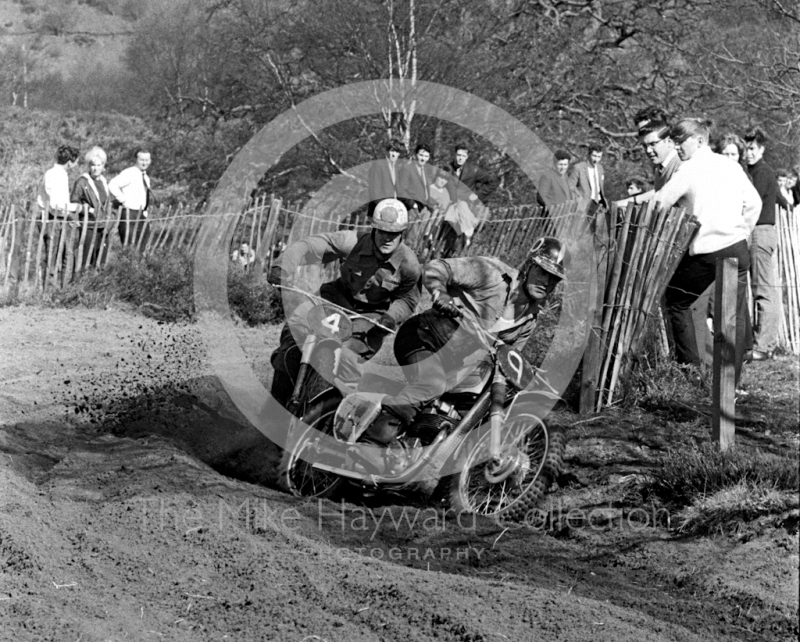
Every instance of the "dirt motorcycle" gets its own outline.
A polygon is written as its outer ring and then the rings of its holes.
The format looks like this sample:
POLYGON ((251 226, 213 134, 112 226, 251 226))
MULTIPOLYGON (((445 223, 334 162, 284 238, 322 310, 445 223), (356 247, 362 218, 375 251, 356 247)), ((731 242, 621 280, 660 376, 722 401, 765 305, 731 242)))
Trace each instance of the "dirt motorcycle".
MULTIPOLYGON (((293 421, 279 468, 279 484, 294 495, 309 497, 333 497, 348 484, 370 491, 425 491, 443 499, 452 509, 510 521, 521 521, 536 506, 562 468, 566 440, 562 431, 550 429, 532 409, 536 396, 557 397, 553 391, 527 392, 526 388, 539 375, 519 353, 481 328, 478 322, 464 315, 484 349, 484 356, 470 376, 424 406, 415 419, 389 446, 379 448, 385 463, 382 473, 371 472, 361 465, 363 449, 380 447, 359 441, 380 412, 380 399, 387 394, 395 394, 406 384, 372 374, 364 375, 352 393, 335 384, 307 399, 299 418, 293 421)), ((318 312, 313 320, 321 319, 315 332, 332 334, 333 319, 318 312)), ((337 340, 347 335, 341 321, 337 320, 337 340)), ((335 382, 335 367, 327 375, 335 382)))
POLYGON ((302 294, 304 298, 319 301, 319 303, 310 308, 305 317, 307 327, 304 339, 294 354, 283 355, 287 360, 298 359, 294 366, 287 363, 282 370, 290 372, 297 371, 291 384, 292 390, 286 402, 286 408, 293 415, 301 417, 309 401, 330 388, 339 369, 343 347, 348 346, 355 352, 360 352, 354 343, 361 344, 362 350, 371 330, 378 329, 387 334, 394 331, 383 326, 374 319, 347 309, 319 297, 293 287, 278 285, 280 289, 302 294))

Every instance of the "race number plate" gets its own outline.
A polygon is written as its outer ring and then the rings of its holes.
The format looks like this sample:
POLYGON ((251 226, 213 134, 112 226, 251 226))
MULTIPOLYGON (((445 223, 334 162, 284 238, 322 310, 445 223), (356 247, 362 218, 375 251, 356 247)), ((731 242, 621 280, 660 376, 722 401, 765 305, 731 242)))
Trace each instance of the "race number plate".
POLYGON ((352 323, 344 311, 336 307, 324 304, 320 304, 315 306, 309 311, 307 319, 311 332, 319 336, 328 338, 334 338, 342 342, 346 341, 352 334, 352 323))
POLYGON ((535 376, 535 370, 523 357, 519 352, 507 346, 503 345, 498 348, 497 355, 497 360, 502 372, 509 382, 519 389, 525 389, 535 376))

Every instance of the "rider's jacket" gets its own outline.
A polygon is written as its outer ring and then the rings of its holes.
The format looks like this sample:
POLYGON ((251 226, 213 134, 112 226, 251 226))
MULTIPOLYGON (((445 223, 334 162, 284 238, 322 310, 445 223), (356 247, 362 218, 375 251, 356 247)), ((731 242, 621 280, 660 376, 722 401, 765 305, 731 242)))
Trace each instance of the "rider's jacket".
POLYGON ((403 242, 388 259, 382 259, 377 256, 371 232, 340 231, 312 236, 291 245, 281 256, 279 264, 286 272, 293 274, 298 266, 329 263, 341 259, 340 276, 332 283, 356 312, 386 312, 399 324, 413 313, 421 298, 420 279, 422 270, 415 253, 403 242))
POLYGON ((539 304, 524 297, 519 302, 518 271, 498 259, 490 257, 466 257, 460 258, 432 260, 425 265, 422 284, 431 292, 438 290, 458 299, 463 307, 471 311, 480 320, 481 325, 509 345, 521 349, 533 331, 539 310, 539 304))

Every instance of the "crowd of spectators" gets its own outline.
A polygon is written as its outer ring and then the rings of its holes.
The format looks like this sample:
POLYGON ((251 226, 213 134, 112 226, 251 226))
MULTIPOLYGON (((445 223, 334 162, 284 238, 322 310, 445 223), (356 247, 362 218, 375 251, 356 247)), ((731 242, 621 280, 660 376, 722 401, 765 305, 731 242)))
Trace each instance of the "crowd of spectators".
POLYGON ((772 359, 778 342, 779 296, 775 259, 777 245, 776 208, 786 208, 790 213, 798 202, 798 167, 792 172, 773 169, 763 158, 769 142, 762 129, 754 127, 741 136, 729 131, 712 138, 711 123, 701 119, 687 118, 671 124, 663 110, 651 108, 636 115, 639 139, 654 169, 654 188, 631 197, 639 202, 653 198, 663 207, 680 206, 687 208, 699 222, 699 227, 686 254, 681 261, 666 291, 666 313, 672 330, 677 362, 699 366, 701 362, 690 307, 715 280, 716 258, 733 257, 738 258, 737 329, 735 350, 737 383, 744 361, 772 359), (748 274, 753 301, 752 319, 747 302, 748 274))
MULTIPOLYGON (((42 222, 63 219, 76 227, 80 225, 85 216, 89 223, 84 236, 82 264, 86 266, 97 265, 104 257, 107 250, 107 243, 103 243, 107 207, 122 207, 127 212, 121 217, 118 229, 121 242, 145 247, 150 230, 146 224, 149 205, 153 199, 147 170, 151 162, 151 154, 146 149, 137 149, 134 164, 108 181, 104 174, 108 156, 100 146, 94 146, 84 154, 85 170, 70 188, 68 171, 77 165, 80 154, 78 149, 65 145, 57 148, 55 165, 46 171, 38 189, 37 200, 42 222)), ((52 226, 46 226, 43 234, 44 244, 44 257, 48 257, 53 239, 52 226)))
MULTIPOLYGON (((440 256, 447 257, 460 253, 469 245, 480 220, 488 218, 488 209, 485 204, 486 199, 495 191, 499 183, 498 179, 470 157, 470 149, 466 143, 458 143, 453 150, 453 157, 438 168, 431 165, 432 149, 426 142, 417 144, 410 159, 403 161, 400 156, 404 147, 400 141, 392 140, 386 145, 386 157, 371 163, 368 178, 369 199, 368 214, 372 214, 377 203, 386 198, 397 198, 407 207, 410 221, 417 223, 429 217, 441 216, 446 224, 442 226, 437 245, 440 249, 440 256)), ((415 231, 411 231, 408 241, 413 242, 415 231)))

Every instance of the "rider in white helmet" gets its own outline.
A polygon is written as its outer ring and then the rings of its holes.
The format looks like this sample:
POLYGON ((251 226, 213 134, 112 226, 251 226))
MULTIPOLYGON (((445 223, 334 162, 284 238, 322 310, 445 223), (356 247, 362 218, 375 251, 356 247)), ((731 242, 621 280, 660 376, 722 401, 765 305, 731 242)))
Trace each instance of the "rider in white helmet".
MULTIPOLYGON (((298 267, 313 264, 323 264, 342 260, 339 278, 321 285, 319 295, 344 308, 375 320, 383 326, 392 330, 413 314, 421 296, 420 281, 422 270, 414 252, 403 243, 403 235, 408 226, 408 212, 402 202, 392 197, 378 202, 373 213, 370 232, 342 231, 312 236, 290 245, 271 269, 268 280, 275 285, 291 285, 298 267)), ((293 311, 282 331, 280 344, 271 357, 275 372, 271 394, 284 406, 292 393, 300 359, 298 343, 305 328, 304 317, 311 304, 302 304, 293 311)), ((358 355, 358 360, 368 360, 380 349, 385 333, 368 322, 356 319, 353 336, 345 345, 358 355)), ((357 381, 359 374, 352 360, 343 357, 338 376, 343 381, 357 381)))

